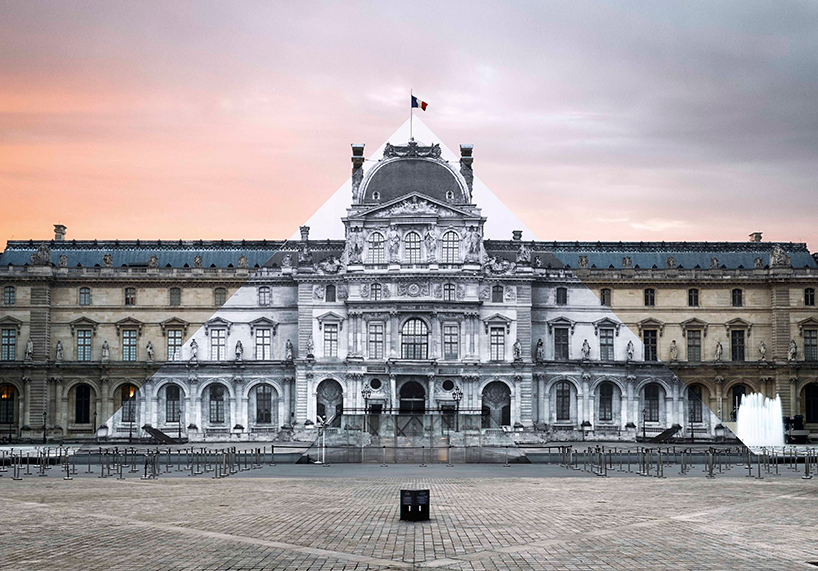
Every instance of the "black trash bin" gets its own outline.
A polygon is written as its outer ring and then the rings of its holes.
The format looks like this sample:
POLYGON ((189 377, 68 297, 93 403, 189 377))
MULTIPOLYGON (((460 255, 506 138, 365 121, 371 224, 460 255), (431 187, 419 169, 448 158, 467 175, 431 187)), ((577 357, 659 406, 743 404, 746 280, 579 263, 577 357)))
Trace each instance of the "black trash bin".
POLYGON ((429 520, 430 508, 430 493, 428 489, 426 490, 400 490, 400 519, 403 521, 424 521, 429 520))

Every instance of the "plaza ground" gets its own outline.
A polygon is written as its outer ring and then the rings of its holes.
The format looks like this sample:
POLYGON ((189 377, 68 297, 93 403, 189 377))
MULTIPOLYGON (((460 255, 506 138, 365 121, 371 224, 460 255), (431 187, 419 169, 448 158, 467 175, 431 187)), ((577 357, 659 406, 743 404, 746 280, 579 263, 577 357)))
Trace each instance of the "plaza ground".
POLYGON ((162 474, 157 480, 143 481, 131 473, 125 481, 79 473, 72 482, 63 480, 56 466, 44 477, 29 476, 14 482, 9 472, 0 477, 0 519, 4 536, 0 570, 95 570, 430 569, 490 570, 494 569, 623 570, 817 569, 806 562, 818 561, 814 522, 818 520, 818 478, 802 480, 797 472, 785 470, 757 481, 736 468, 711 480, 697 467, 688 475, 661 479, 614 473, 608 479, 550 465, 519 465, 508 468, 496 465, 417 466, 337 465, 280 465, 242 472, 225 479, 162 474), (400 522, 397 497, 401 488, 430 488, 432 504, 431 521, 420 523, 400 522))

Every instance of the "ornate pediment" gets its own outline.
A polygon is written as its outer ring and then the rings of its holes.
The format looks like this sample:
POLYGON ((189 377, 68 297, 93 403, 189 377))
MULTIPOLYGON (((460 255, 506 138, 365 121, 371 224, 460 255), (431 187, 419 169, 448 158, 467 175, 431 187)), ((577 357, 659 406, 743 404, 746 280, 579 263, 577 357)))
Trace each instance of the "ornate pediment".
POLYGON ((160 323, 162 334, 165 337, 167 329, 182 329, 182 333, 183 337, 187 337, 186 336, 189 323, 177 317, 173 317, 164 321, 160 323))
MULTIPOLYGON (((19 335, 21 330, 22 325, 22 321, 17 319, 10 316, 5 316, 0 319, 0 327, 9 328, 14 327, 19 335)), ((73 328, 72 333, 73 335, 73 328)))
POLYGON ((474 214, 466 210, 459 209, 432 199, 416 192, 362 212, 359 216, 365 216, 377 218, 388 218, 400 216, 433 216, 447 218, 462 216, 473 218, 474 214))
POLYGON ((483 319, 484 324, 486 333, 488 333, 489 329, 492 325, 504 325, 508 334, 510 331, 511 324, 514 320, 504 315, 497 313, 483 319))
POLYGON ((383 158, 386 159, 396 157, 404 158, 409 157, 432 158, 439 159, 441 156, 441 149, 439 143, 435 143, 429 146, 420 145, 417 141, 410 141, 405 145, 394 145, 386 143, 383 153, 383 158))
POLYGON ((651 318, 647 318, 637 323, 640 338, 644 329, 658 329, 660 338, 663 334, 663 331, 665 324, 657 319, 651 318))
POLYGON ((752 327, 752 323, 740 318, 736 318, 724 323, 729 336, 730 331, 734 329, 746 329, 748 338, 750 336, 752 327))
POLYGON ((600 328, 615 328, 615 333, 618 337, 620 326, 621 328, 622 323, 608 317, 603 318, 598 320, 593 323, 595 335, 598 336, 600 328))
POLYGON ((137 329, 137 335, 141 335, 144 323, 132 317, 128 317, 115 323, 117 335, 118 337, 123 329, 137 329))
POLYGON ((688 329, 701 330, 705 338, 707 334, 708 323, 697 318, 691 318, 680 323, 682 330, 682 336, 685 337, 688 329))
POLYGON ((319 323, 319 330, 322 330, 324 323, 339 323, 339 330, 342 330, 343 326, 344 316, 331 311, 329 311, 321 315, 316 318, 319 323))
POLYGON ((278 324, 276 321, 267 317, 261 317, 249 322, 251 335, 253 335, 256 329, 262 328, 260 329, 268 328, 272 329, 272 334, 276 335, 278 324))
POLYGON ((803 337, 803 331, 805 328, 808 329, 818 328, 818 319, 812 318, 814 317, 810 317, 798 322, 799 331, 799 335, 803 337))
POLYGON ((568 327, 571 333, 573 333, 576 322, 566 317, 559 317, 547 321, 548 330, 549 334, 552 333, 553 328, 558 327, 568 327))
POLYGON ((95 336, 98 325, 98 322, 92 320, 86 317, 81 317, 69 323, 72 337, 74 334, 76 329, 81 328, 85 329, 90 328, 95 336))
POLYGON ((232 322, 220 317, 215 317, 204 323, 205 336, 209 335, 209 330, 215 328, 226 328, 228 336, 230 334, 230 330, 232 326, 232 322))

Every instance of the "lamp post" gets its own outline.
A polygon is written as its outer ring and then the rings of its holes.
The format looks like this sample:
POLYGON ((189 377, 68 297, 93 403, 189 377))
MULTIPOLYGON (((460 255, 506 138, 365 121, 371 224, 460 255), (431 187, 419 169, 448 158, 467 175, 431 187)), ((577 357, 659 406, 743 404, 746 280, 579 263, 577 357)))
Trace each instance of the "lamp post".
POLYGON ((361 389, 361 394, 363 398, 365 403, 364 418, 364 432, 368 431, 367 430, 367 417, 369 413, 368 406, 368 400, 371 396, 372 390, 367 384, 361 389))
POLYGON ((43 444, 45 445, 47 441, 47 411, 43 410, 43 444))
POLYGON ((452 396, 455 401, 456 405, 456 432, 459 432, 459 403, 463 396, 463 392, 460 386, 456 386, 453 391, 452 396))

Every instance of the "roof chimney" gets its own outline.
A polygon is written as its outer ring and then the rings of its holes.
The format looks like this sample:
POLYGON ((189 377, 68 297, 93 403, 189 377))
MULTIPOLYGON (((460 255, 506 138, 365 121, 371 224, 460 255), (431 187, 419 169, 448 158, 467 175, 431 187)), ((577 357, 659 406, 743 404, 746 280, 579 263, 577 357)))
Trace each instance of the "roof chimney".
POLYGON ((762 232, 754 232, 749 235, 750 241, 751 242, 761 242, 762 240, 762 232))
POLYGON ((54 240, 59 242, 60 241, 64 241, 67 229, 65 225, 59 224, 54 224, 54 229, 55 235, 54 240))
POLYGON ((300 228, 301 240, 306 242, 309 238, 309 233, 310 229, 309 226, 303 225, 305 226, 300 226, 300 228))
POLYGON ((353 154, 351 159, 352 163, 352 188, 353 200, 356 199, 359 187, 363 177, 363 172, 362 168, 365 160, 364 155, 364 144, 351 144, 353 154))
POLYGON ((521 241, 522 236, 523 232, 522 230, 513 230, 512 233, 514 242, 515 241, 521 241))
POLYGON ((474 178, 472 165, 473 161, 472 153, 473 153, 473 144, 461 144, 460 147, 461 152, 460 165, 461 165, 460 172, 467 184, 469 193, 469 199, 471 202, 471 196, 473 188, 473 178, 474 178))

